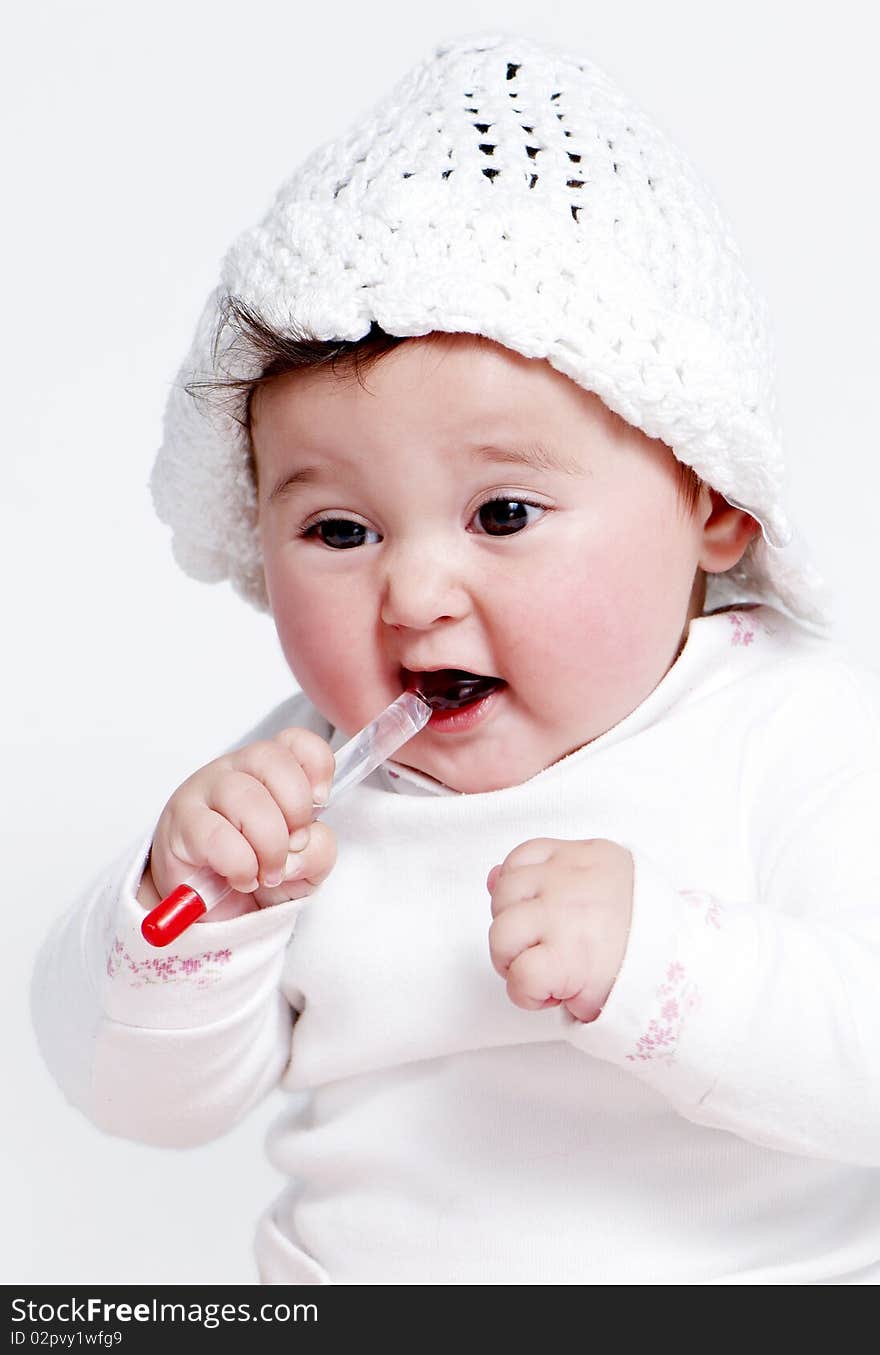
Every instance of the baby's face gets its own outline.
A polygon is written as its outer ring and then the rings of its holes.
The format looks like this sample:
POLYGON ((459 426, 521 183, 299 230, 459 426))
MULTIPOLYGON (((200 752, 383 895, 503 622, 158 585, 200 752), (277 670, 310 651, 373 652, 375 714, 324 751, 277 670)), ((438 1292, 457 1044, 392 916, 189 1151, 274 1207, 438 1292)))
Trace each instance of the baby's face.
POLYGON ((260 526, 268 593, 283 653, 302 690, 335 726, 352 735, 425 670, 458 669, 502 679, 504 685, 453 719, 433 720, 395 758, 462 792, 489 791, 520 783, 618 723, 649 695, 677 657, 693 607, 692 592, 709 504, 690 520, 678 504, 674 460, 667 448, 613 417, 598 399, 546 364, 464 334, 433 341, 412 339, 382 358, 359 383, 353 378, 313 370, 274 379, 254 399, 252 434, 259 479, 260 526))

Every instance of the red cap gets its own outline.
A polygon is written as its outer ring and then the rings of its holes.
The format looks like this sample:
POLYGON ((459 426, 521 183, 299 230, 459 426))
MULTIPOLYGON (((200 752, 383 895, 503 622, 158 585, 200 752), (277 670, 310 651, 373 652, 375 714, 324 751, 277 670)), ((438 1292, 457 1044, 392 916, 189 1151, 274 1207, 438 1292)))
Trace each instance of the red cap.
POLYGON ((166 946, 175 940, 185 930, 208 911, 200 895, 188 885, 182 884, 148 913, 141 924, 141 932, 147 942, 156 947, 166 946))

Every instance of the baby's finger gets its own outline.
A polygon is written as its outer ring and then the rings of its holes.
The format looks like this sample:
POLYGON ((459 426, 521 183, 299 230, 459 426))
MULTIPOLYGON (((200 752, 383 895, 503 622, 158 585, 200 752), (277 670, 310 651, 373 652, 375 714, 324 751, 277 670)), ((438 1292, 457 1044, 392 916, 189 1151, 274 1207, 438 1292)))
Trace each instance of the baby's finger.
MULTIPOLYGON (((258 859, 248 840, 220 813, 204 805, 195 807, 170 829, 168 840, 168 849, 176 860, 183 864, 188 875, 197 867, 208 866, 241 892, 248 892, 255 888, 259 865, 258 859)), ((165 894, 183 880, 164 879, 155 879, 156 886, 165 894)), ((161 854, 154 851, 154 857, 159 858, 161 854)))
MULTIPOLYGON (((285 819, 288 833, 307 828, 313 820, 314 793, 307 773, 295 755, 282 743, 275 741, 260 741, 245 748, 235 755, 234 769, 249 775, 266 787, 285 819)), ((225 779, 230 774, 227 768, 221 775, 225 779)))
POLYGON ((325 824, 317 822, 313 825, 308 845, 303 851, 289 853, 284 881, 275 888, 259 888, 254 896, 256 902, 263 907, 308 895, 329 875, 337 860, 337 848, 335 835, 325 824))
POLYGON ((502 871, 526 866, 546 864, 557 852, 562 845, 560 840, 547 838, 536 838, 521 843, 509 853, 502 864, 502 871))
POLYGON ((292 752, 303 768, 311 786, 314 802, 321 805, 326 804, 335 771, 335 757, 326 740, 312 731, 294 727, 281 730, 274 739, 292 752))
POLYGON ((538 944, 521 952, 510 965, 507 976, 507 993, 513 1004, 526 1010, 537 1010, 548 1005, 558 1005, 559 1001, 564 1000, 565 974, 560 967, 559 958, 547 944, 538 944))
POLYGON ((521 867, 509 872, 503 869, 496 876, 491 896, 491 912, 493 917, 497 917, 507 909, 517 904, 540 896, 546 877, 546 865, 535 865, 521 867))
POLYGON ((260 878, 264 884, 275 885, 282 879, 290 842, 290 833, 285 817, 266 786, 246 772, 231 770, 216 781, 206 794, 206 803, 230 822, 250 844, 258 860, 260 878))
POLYGON ((507 977, 512 962, 525 950, 540 943, 544 934, 544 919, 541 908, 530 902, 520 904, 505 911, 493 921, 489 929, 490 958, 497 973, 503 978, 507 977))
POLYGON ((289 852, 285 865, 285 881, 307 879, 313 884, 319 884, 330 873, 337 859, 337 847, 335 833, 325 824, 317 820, 312 826, 308 844, 303 850, 289 852))

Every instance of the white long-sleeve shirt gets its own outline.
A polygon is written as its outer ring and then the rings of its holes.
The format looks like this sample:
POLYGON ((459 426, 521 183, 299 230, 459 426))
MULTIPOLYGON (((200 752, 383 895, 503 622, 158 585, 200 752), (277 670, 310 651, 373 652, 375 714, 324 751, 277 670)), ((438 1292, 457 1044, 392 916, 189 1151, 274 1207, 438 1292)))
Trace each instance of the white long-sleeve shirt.
MULTIPOLYGON (((166 953, 143 941, 137 891, 155 825, 106 872, 46 940, 33 982, 35 1023, 45 1058, 69 1099, 103 1130, 153 1144, 191 1145, 225 1132, 276 1084, 299 1094, 269 1136, 268 1154, 291 1184, 260 1220, 255 1247, 262 1283, 613 1284, 840 1284, 880 1282, 880 864, 875 844, 880 795, 880 680, 837 645, 765 605, 696 618, 680 657, 649 696, 617 726, 519 786, 480 794, 457 794, 392 762, 324 813, 340 845, 337 867, 310 898, 190 929, 166 953), (623 966, 600 1017, 585 1025, 559 1007, 529 1013, 512 1005, 489 959, 487 872, 521 842, 536 837, 612 839, 634 854, 634 913, 623 966)), ((298 723, 343 742, 302 695, 281 705, 239 744, 298 723)))

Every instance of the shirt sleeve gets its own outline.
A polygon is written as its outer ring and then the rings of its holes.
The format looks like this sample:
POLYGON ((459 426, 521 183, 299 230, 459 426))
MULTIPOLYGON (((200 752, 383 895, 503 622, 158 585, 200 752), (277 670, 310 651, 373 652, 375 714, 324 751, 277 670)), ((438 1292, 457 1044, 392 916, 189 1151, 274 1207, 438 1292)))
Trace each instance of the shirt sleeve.
MULTIPOLYGON (((170 948, 158 950, 145 941, 139 929, 145 912, 136 897, 150 849, 155 823, 111 863, 49 932, 38 955, 30 988, 33 1022, 43 1058, 68 1100, 103 1131, 155 1145, 188 1146, 207 1141, 229 1130, 277 1084, 289 1060, 294 1013, 279 987, 284 954, 306 899, 293 900, 222 922, 202 921, 190 927, 170 948)), ((284 704, 235 747, 296 722, 303 708, 295 702, 284 704)))
POLYGON ((812 690, 794 690, 772 737, 762 728, 746 832, 755 860, 753 897, 724 898, 668 877, 661 864, 636 851, 633 920, 624 962, 604 1009, 593 1023, 566 1022, 566 1036, 581 1050, 620 1065, 660 1092, 688 1119, 781 1151, 868 1166, 880 1166, 880 864, 874 844, 880 797, 880 687, 873 675, 841 668, 825 674, 812 690))

